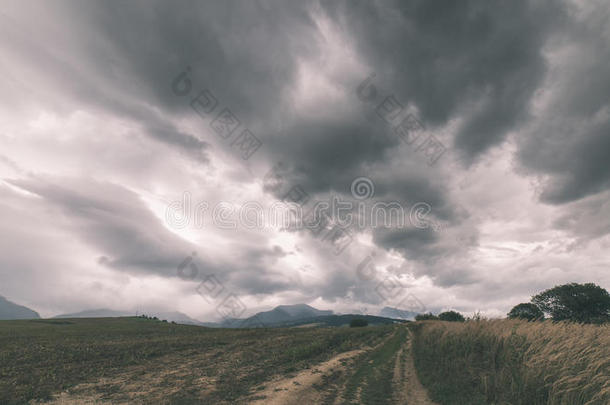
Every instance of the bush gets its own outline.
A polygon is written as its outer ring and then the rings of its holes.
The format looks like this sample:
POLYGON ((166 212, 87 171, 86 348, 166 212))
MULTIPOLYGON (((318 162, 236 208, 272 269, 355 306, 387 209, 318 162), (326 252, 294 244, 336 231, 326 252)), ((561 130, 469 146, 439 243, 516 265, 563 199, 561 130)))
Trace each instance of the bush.
POLYGON ((431 313, 426 313, 428 314, 420 314, 416 315, 415 319, 416 321, 431 320, 438 320, 438 317, 431 313))
POLYGON ((365 327, 368 325, 368 321, 365 319, 359 318, 355 318, 350 321, 350 327, 365 327))
POLYGON ((440 320, 454 322, 464 322, 465 320, 464 316, 459 313, 455 311, 447 311, 438 315, 438 319, 440 320))

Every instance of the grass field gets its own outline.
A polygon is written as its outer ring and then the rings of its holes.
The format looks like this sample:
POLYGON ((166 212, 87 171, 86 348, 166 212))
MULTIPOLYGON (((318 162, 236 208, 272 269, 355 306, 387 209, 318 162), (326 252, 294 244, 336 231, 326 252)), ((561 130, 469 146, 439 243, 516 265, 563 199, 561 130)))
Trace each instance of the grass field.
POLYGON ((128 402, 153 403, 232 403, 256 394, 254 388, 276 376, 285 376, 326 360, 339 353, 379 344, 395 330, 395 325, 362 328, 211 329, 194 326, 179 325, 138 318, 107 318, 103 319, 81 319, 0 321, 0 404, 21 404, 33 399, 46 400, 63 391, 68 391, 72 396, 94 398, 111 403, 128 402))
POLYGON ((413 324, 415 338, 413 354, 421 381, 428 390, 431 398, 443 405, 458 404, 503 404, 526 405, 558 404, 563 405, 610 405, 610 325, 603 326, 545 322, 530 322, 511 320, 494 320, 453 323, 436 321, 413 324))
POLYGON ((610 326, 581 325, 564 323, 511 321, 507 320, 455 322, 430 321, 359 328, 327 327, 256 329, 215 329, 174 324, 141 318, 100 318, 14 321, 0 321, 0 404, 51 403, 150 404, 364 404, 451 405, 455 404, 572 405, 606 405, 610 403, 610 326))

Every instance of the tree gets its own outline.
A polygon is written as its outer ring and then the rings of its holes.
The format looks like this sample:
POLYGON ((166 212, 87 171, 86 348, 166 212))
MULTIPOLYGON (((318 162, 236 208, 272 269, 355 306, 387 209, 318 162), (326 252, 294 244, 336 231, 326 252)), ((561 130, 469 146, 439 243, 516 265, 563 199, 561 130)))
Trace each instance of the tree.
POLYGON ((584 323, 600 323, 610 321, 610 294, 604 289, 592 283, 581 284, 573 283, 553 287, 531 298, 532 302, 538 306, 544 313, 548 314, 556 321, 567 320, 584 323))
POLYGON ((415 319, 416 321, 431 320, 437 320, 438 318, 438 317, 431 313, 428 313, 424 314, 420 314, 416 315, 415 319))
POLYGON ((510 312, 506 315, 512 319, 525 319, 531 321, 540 320, 544 320, 544 314, 540 308, 536 305, 532 303, 520 303, 512 308, 510 312))
POLYGON ((365 319, 359 318, 355 318, 350 321, 350 327, 365 327, 368 325, 368 321, 365 319))
POLYGON ((448 311, 441 313, 438 315, 438 319, 445 321, 458 322, 464 322, 465 320, 464 316, 461 314, 455 311, 448 311))

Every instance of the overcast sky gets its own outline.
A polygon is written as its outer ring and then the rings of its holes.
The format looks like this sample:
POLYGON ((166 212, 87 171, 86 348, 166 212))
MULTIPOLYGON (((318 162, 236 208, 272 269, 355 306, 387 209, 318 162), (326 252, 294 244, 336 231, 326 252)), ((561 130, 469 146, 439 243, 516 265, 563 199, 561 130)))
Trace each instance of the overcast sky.
POLYGON ((384 305, 436 311, 449 309, 498 317, 543 289, 567 282, 593 282, 610 290, 610 4, 606 1, 480 1, 442 2, 426 1, 153 1, 107 2, 1 0, 0 13, 0 294, 47 316, 96 308, 136 310, 177 310, 200 319, 220 319, 225 296, 238 300, 243 316, 281 304, 304 303, 341 312, 357 310, 375 313, 384 305), (370 208, 377 202, 398 202, 410 214, 413 206, 426 207, 409 226, 349 228, 340 246, 322 233, 275 226, 224 226, 247 202, 266 208, 295 194, 295 187, 309 196, 308 205, 334 197, 370 208), (401 137, 400 126, 407 114, 422 124, 416 139, 401 137), (353 193, 356 178, 369 188, 364 196, 353 193), (203 223, 192 220, 195 206, 205 213, 203 223), (223 207, 223 222, 214 221, 214 207, 223 207), (400 282, 400 293, 383 294, 400 282), (213 285, 212 298, 204 290, 213 285))

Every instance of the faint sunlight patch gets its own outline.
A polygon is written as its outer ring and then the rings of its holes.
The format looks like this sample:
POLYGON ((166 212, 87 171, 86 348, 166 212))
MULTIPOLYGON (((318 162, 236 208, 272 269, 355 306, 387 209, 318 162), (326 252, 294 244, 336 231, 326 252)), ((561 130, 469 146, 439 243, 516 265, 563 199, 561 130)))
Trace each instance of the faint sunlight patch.
POLYGON ((164 228, 182 239, 195 244, 199 243, 199 233, 189 226, 179 229, 176 227, 170 225, 166 220, 166 216, 169 203, 166 199, 154 198, 151 196, 138 195, 143 203, 157 218, 164 228))
POLYGON ((300 112, 304 111, 310 115, 326 114, 326 110, 320 107, 324 105, 332 105, 334 115, 338 106, 346 108, 352 104, 355 98, 351 91, 351 77, 358 81, 365 70, 364 65, 359 59, 354 49, 354 45, 344 33, 340 32, 319 7, 312 12, 312 16, 318 28, 317 44, 319 53, 311 59, 300 58, 297 64, 297 79, 296 84, 292 91, 292 97, 295 109, 300 112))
POLYGON ((39 199, 41 200, 45 199, 43 197, 39 195, 24 189, 15 185, 8 181, 4 180, 2 180, 2 184, 6 185, 9 188, 13 191, 21 195, 26 197, 39 199))

